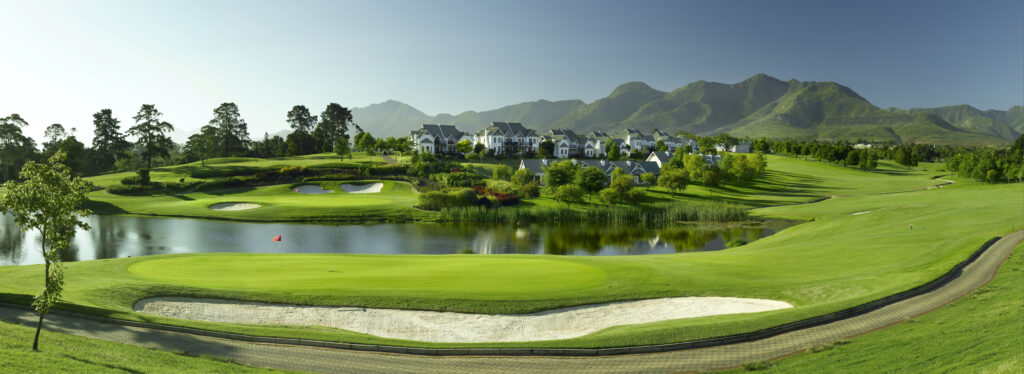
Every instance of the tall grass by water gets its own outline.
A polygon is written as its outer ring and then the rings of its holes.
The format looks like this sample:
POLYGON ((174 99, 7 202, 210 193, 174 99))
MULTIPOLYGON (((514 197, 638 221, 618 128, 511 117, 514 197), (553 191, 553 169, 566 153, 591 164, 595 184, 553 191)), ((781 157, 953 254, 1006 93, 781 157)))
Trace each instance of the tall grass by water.
POLYGON ((492 208, 477 206, 448 208, 441 210, 439 221, 444 222, 518 223, 545 222, 575 223, 579 222, 619 224, 631 223, 648 224, 684 221, 717 222, 742 221, 748 218, 748 211, 741 206, 717 203, 663 203, 646 206, 592 206, 582 210, 577 210, 549 207, 492 208))

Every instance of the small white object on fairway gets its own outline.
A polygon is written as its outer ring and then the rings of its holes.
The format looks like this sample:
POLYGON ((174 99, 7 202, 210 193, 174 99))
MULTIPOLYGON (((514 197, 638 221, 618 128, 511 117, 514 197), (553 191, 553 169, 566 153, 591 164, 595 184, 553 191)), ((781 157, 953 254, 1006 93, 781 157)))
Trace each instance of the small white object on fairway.
POLYGON ((872 212, 870 210, 868 211, 863 211, 852 213, 850 214, 853 215, 859 215, 864 214, 872 212))
POLYGON ((341 184, 340 188, 348 193, 358 194, 361 193, 379 193, 383 187, 383 183, 379 183, 365 184, 361 185, 345 184, 341 184))
POLYGON ((317 185, 303 185, 297 187, 292 191, 305 194, 319 194, 334 193, 334 190, 324 190, 321 186, 317 185))
POLYGON ((565 339, 582 336, 615 326, 646 323, 668 320, 728 314, 760 312, 793 307, 789 303, 772 300, 723 297, 680 297, 614 302, 559 309, 524 315, 480 314, 351 307, 322 307, 170 297, 140 299, 133 307, 136 312, 172 318, 225 323, 277 325, 310 325, 344 329, 389 338, 433 342, 464 343, 517 342, 565 339))
POLYGON ((209 209, 217 211, 235 211, 255 209, 261 207, 259 204, 249 203, 218 203, 210 206, 209 209))

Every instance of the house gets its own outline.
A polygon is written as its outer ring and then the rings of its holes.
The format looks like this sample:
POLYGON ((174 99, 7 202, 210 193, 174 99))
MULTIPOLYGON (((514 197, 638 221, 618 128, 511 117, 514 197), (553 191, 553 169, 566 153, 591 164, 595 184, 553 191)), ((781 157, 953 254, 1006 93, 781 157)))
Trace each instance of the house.
POLYGON ((605 147, 612 138, 606 133, 598 131, 593 131, 586 135, 586 141, 584 145, 584 156, 589 157, 600 157, 606 155, 605 147))
MULTIPOLYGON (((646 160, 646 161, 656 163, 660 169, 669 161, 674 154, 672 153, 655 151, 650 154, 646 160)), ((705 161, 709 166, 713 166, 718 164, 722 157, 721 155, 697 154, 704 157, 705 161)))
POLYGON ((653 149, 655 142, 651 136, 640 133, 638 130, 628 128, 620 131, 612 135, 612 138, 622 140, 626 147, 620 147, 620 151, 624 148, 626 154, 635 150, 642 150, 653 149))
POLYGON ((456 145, 459 141, 465 140, 472 141, 472 137, 467 133, 460 131, 452 125, 423 124, 420 129, 410 132, 409 139, 414 149, 421 152, 435 154, 452 154, 457 152, 456 145))
POLYGON ((552 129, 541 138, 552 141, 554 145, 554 156, 558 158, 578 157, 585 154, 586 139, 578 135, 570 129, 552 129))
POLYGON ((535 178, 539 178, 544 174, 543 168, 549 166, 552 160, 546 159, 523 159, 520 164, 519 169, 524 169, 528 170, 532 173, 535 178))
POLYGON ((537 151, 539 147, 540 138, 534 130, 525 128, 522 124, 509 122, 492 122, 488 127, 481 130, 474 135, 472 141, 477 144, 483 144, 487 149, 494 150, 495 154, 512 153, 518 153, 530 151, 537 151))
POLYGON ((671 153, 662 151, 655 151, 650 154, 646 160, 650 162, 655 162, 659 167, 663 167, 671 158, 671 153))
POLYGON ((731 146, 719 143, 715 145, 715 149, 720 152, 745 153, 750 153, 751 143, 745 141, 741 141, 736 145, 731 145, 731 146))
POLYGON ((694 140, 683 136, 675 137, 656 129, 655 129, 651 136, 655 142, 661 141, 666 144, 669 152, 674 152, 679 146, 687 146, 691 148, 691 152, 695 153, 699 151, 699 144, 694 140))

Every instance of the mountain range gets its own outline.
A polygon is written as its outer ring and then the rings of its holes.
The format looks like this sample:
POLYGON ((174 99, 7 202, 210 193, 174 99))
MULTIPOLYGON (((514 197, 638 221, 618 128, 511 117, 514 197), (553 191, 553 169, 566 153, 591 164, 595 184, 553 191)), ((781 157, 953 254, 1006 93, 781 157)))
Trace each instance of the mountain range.
POLYGON ((392 100, 352 110, 355 122, 376 136, 404 136, 424 123, 452 124, 464 131, 476 131, 494 122, 518 122, 539 132, 554 128, 568 128, 580 133, 632 128, 647 132, 658 129, 671 133, 681 131, 704 136, 725 132, 737 137, 810 138, 825 140, 848 140, 893 141, 942 144, 992 144, 1012 141, 1024 133, 1024 107, 1015 106, 1007 110, 980 110, 968 105, 906 109, 877 107, 851 89, 835 82, 783 81, 764 74, 758 74, 736 84, 697 81, 669 92, 659 91, 641 82, 629 82, 616 87, 608 96, 589 103, 578 100, 551 101, 542 100, 520 103, 482 112, 468 111, 456 115, 444 114, 430 116, 407 104, 392 100))

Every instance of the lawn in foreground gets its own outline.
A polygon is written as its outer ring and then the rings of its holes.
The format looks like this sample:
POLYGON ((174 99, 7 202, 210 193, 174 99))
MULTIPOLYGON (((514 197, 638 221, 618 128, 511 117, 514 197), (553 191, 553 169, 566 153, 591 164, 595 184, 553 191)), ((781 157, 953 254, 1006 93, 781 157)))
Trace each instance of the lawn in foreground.
MULTIPOLYGON (((731 296, 781 300, 795 305, 792 309, 745 315, 722 316, 615 327, 577 339, 504 345, 525 346, 591 347, 665 343, 751 331, 848 307, 915 287, 941 275, 991 237, 1012 231, 1024 206, 1020 199, 1021 185, 987 185, 973 184, 903 193, 841 197, 818 203, 755 210, 755 214, 815 219, 745 246, 722 251, 661 255, 596 257, 561 257, 518 255, 449 255, 435 256, 359 255, 180 255, 68 263, 66 297, 72 308, 115 317, 185 325, 243 333, 371 343, 434 346, 450 345, 395 341, 349 332, 326 329, 228 325, 164 319, 135 314, 130 307, 135 300, 153 296, 191 296, 319 305, 345 305, 490 313, 521 313, 598 302, 672 296, 731 296)), ((39 265, 0 267, 0 298, 26 304, 41 282, 39 265)))
MULTIPOLYGON (((986 373, 1020 373, 1024 363, 1024 310, 1020 304, 1024 297, 1021 281, 1024 277, 1024 245, 1020 245, 1001 267, 997 277, 986 286, 945 307, 894 326, 822 347, 817 347, 803 354, 773 362, 767 373, 867 373, 890 372, 918 373, 955 372, 986 373)), ((728 372, 746 372, 740 368, 728 372)))
POLYGON ((260 369, 202 357, 196 357, 101 340, 47 331, 42 332, 40 339, 40 352, 33 352, 30 347, 36 328, 0 321, 0 371, 24 373, 30 372, 39 373, 182 373, 186 372, 203 373, 219 372, 224 373, 263 373, 283 371, 260 369))

